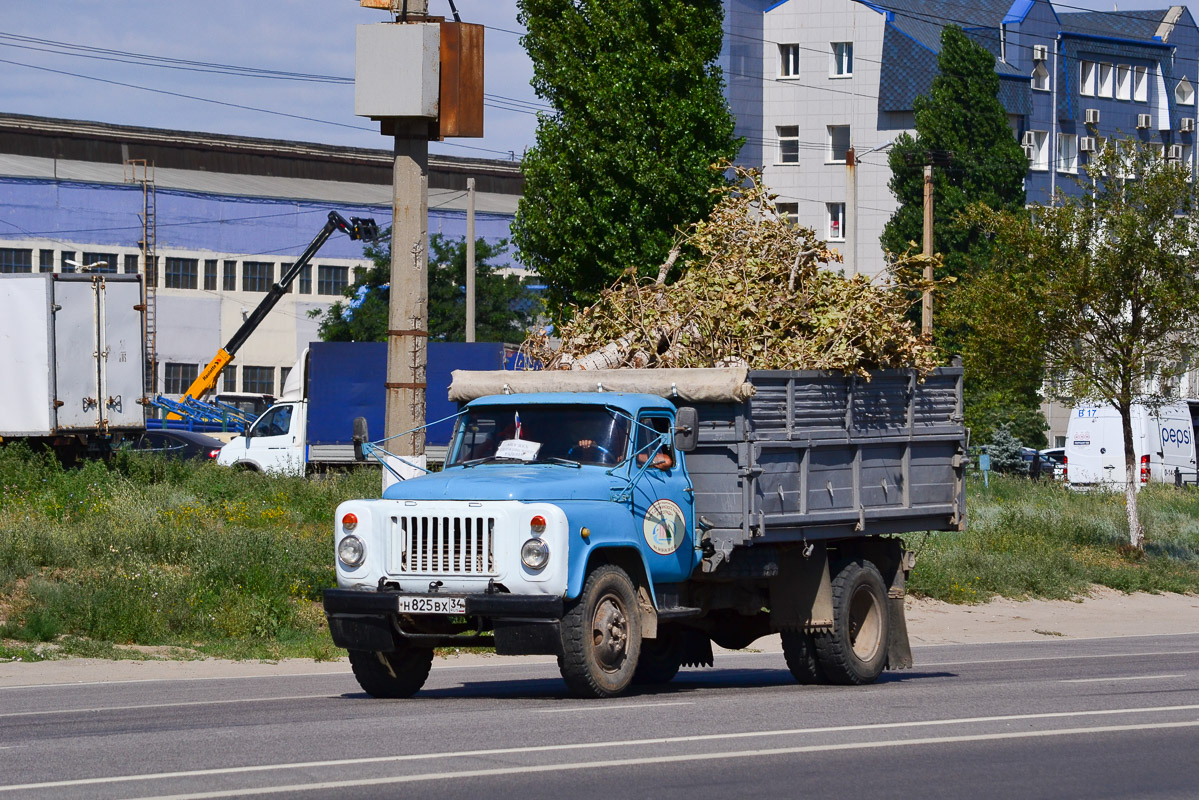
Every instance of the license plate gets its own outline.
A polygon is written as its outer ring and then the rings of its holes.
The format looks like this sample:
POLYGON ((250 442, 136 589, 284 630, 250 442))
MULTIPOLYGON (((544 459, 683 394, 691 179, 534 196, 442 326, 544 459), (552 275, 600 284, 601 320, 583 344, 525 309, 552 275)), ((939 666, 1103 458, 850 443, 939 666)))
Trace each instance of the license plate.
POLYGON ((398 597, 398 609, 399 613, 416 614, 465 614, 465 599, 461 597, 446 596, 442 597, 432 596, 416 596, 407 595, 398 597))

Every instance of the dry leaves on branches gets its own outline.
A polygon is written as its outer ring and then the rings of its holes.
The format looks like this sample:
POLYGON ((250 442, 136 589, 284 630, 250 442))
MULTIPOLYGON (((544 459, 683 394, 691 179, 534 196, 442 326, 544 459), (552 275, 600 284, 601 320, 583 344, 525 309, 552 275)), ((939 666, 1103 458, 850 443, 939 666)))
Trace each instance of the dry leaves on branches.
POLYGON ((556 347, 544 330, 532 335, 522 347, 529 363, 539 363, 549 369, 660 368, 746 365, 755 369, 821 369, 864 374, 872 369, 910 367, 926 371, 938 365, 939 352, 916 332, 907 314, 927 285, 922 278, 923 257, 906 254, 896 259, 882 280, 844 275, 827 267, 843 259, 809 228, 798 227, 780 215, 758 171, 736 167, 736 183, 717 190, 722 196, 709 218, 683 231, 655 280, 639 277, 633 267, 592 306, 579 311, 560 328, 561 343, 556 347), (666 280, 681 252, 687 252, 679 277, 669 284, 666 280))

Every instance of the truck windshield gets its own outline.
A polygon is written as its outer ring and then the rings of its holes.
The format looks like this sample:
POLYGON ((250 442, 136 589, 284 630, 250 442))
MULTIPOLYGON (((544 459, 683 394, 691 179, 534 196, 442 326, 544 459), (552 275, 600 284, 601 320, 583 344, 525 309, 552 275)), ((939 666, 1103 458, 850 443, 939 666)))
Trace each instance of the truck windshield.
POLYGON ((610 466, 622 462, 626 456, 629 421, 604 407, 532 405, 515 406, 487 406, 471 409, 459 419, 454 439, 455 447, 447 467, 481 459, 513 457, 529 461, 551 461, 555 459, 567 459, 581 464, 610 466))

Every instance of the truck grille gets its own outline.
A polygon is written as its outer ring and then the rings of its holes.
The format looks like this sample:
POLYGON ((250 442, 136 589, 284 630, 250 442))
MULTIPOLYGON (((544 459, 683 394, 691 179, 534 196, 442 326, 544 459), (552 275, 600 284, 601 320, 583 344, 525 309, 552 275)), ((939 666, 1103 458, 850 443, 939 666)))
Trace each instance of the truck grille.
POLYGON ((392 561, 398 574, 497 575, 494 548, 495 518, 483 516, 422 516, 395 516, 391 518, 393 535, 392 541, 399 544, 398 562, 392 561))

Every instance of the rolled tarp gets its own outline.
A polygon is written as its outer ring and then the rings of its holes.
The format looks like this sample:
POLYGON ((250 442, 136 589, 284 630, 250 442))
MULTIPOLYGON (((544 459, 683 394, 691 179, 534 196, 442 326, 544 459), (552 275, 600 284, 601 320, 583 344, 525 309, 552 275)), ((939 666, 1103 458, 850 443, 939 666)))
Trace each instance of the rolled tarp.
POLYGON ((755 388, 748 380, 748 369, 743 367, 726 368, 640 369, 512 371, 478 371, 456 370, 452 372, 449 396, 450 402, 466 402, 488 395, 546 392, 609 392, 650 394, 685 403, 719 403, 742 402, 754 395, 755 388))

